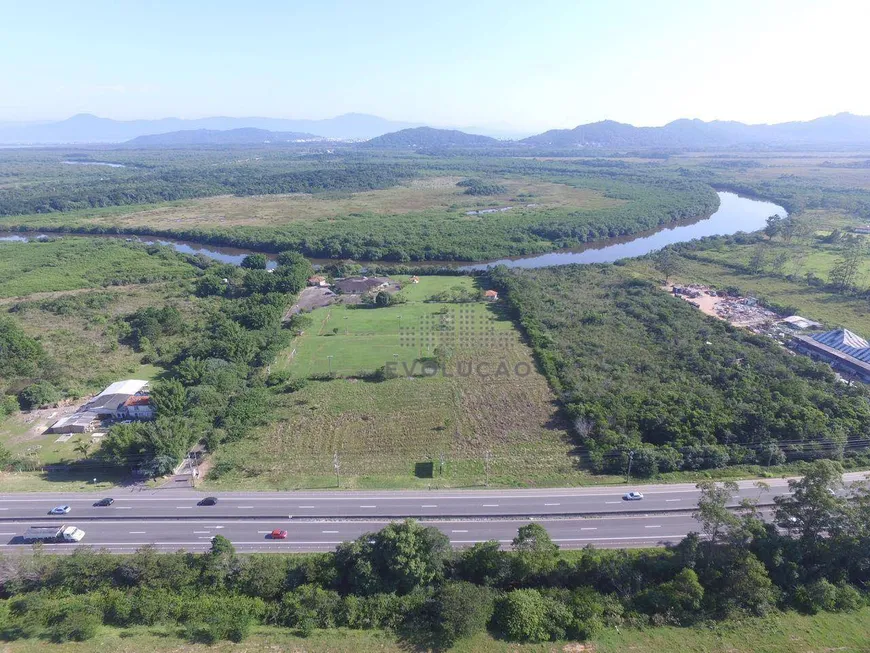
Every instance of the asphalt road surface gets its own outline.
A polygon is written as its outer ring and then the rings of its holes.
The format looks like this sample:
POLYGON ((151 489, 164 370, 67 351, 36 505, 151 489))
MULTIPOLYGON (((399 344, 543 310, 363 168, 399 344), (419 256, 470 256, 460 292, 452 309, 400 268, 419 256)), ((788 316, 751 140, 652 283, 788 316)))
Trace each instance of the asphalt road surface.
MULTIPOLYGON (((189 490, 142 490, 118 489, 103 495, 76 493, 29 493, 0 495, 0 550, 26 549, 19 536, 30 526, 58 524, 76 525, 87 532, 82 544, 122 553, 152 544, 161 550, 205 550, 216 533, 228 537, 240 551, 289 551, 331 550, 341 542, 378 529, 393 519, 417 518, 444 531, 458 547, 494 538, 508 544, 520 526, 533 520, 543 525, 563 548, 581 547, 591 543, 600 547, 649 546, 678 541, 688 533, 700 529, 690 513, 696 508, 699 491, 691 484, 602 487, 530 490, 481 490, 285 492, 281 493, 247 492, 209 493, 219 498, 216 506, 197 505, 206 493, 189 490), (287 540, 271 540, 266 535, 278 527, 289 531, 287 540), (69 504, 71 513, 58 516, 47 515, 52 506, 69 504), (632 488, 645 494, 642 501, 626 501, 622 495, 632 488), (107 508, 92 505, 103 496, 112 496, 116 502, 107 508)), ((753 481, 741 481, 733 500, 734 506, 743 498, 757 499, 762 506, 771 504, 774 496, 788 493, 785 479, 770 479, 768 489, 759 489, 753 481)), ((846 474, 846 482, 864 479, 865 473, 846 474)), ((77 545, 55 544, 50 549, 70 551, 77 545)))

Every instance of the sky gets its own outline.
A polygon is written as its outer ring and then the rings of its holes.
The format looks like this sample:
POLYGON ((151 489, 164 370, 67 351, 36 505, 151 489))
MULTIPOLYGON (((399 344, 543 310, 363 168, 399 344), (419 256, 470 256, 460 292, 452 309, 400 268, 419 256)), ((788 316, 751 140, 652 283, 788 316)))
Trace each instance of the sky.
POLYGON ((0 122, 62 119, 81 112, 122 120, 169 117, 260 116, 283 118, 326 118, 349 112, 369 113, 392 119, 443 126, 502 126, 531 131, 611 119, 638 125, 660 125, 680 117, 762 123, 804 120, 845 111, 870 116, 867 34, 870 4, 862 1, 746 0, 687 1, 481 0, 418 2, 383 0, 252 0, 112 1, 0 0, 0 122))

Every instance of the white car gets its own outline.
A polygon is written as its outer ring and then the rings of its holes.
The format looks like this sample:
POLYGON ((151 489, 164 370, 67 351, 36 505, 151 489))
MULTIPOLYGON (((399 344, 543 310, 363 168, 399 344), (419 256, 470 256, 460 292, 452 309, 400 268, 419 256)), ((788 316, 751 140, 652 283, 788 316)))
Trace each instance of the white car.
POLYGON ((49 514, 56 515, 61 515, 69 513, 71 509, 69 505, 64 505, 60 506, 53 507, 49 512, 49 514))
POLYGON ((641 492, 633 491, 627 493, 623 496, 623 500, 630 501, 643 500, 644 496, 641 492))

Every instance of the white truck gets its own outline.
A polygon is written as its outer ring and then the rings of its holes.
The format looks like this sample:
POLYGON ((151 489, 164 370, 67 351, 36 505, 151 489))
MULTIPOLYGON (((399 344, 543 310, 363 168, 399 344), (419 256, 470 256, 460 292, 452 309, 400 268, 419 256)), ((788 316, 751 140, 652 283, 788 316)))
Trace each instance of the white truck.
POLYGON ((74 526, 60 525, 62 526, 29 527, 22 537, 25 542, 79 542, 86 536, 84 531, 74 526))

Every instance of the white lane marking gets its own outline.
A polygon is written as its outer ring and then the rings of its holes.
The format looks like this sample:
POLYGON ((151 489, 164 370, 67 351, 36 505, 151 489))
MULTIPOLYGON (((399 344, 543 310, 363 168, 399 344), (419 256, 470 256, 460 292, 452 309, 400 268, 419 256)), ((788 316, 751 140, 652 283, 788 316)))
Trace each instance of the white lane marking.
POLYGON ((378 506, 372 505, 361 505, 360 508, 374 509, 378 506))
POLYGON ((661 528, 661 525, 645 525, 645 528, 661 528))
POLYGON ((115 508, 118 510, 127 510, 132 509, 132 506, 119 506, 115 508))
POLYGON ((193 531, 194 534, 206 534, 210 531, 205 530, 202 530, 198 531, 193 531))
POLYGON ((212 539, 212 537, 210 536, 199 536, 199 539, 212 539))
POLYGON ((147 532, 143 531, 130 531, 129 534, 144 534, 147 532))
POLYGON ((455 533, 466 533, 469 531, 465 530, 453 530, 450 532, 455 533))
POLYGON ((272 531, 263 530, 261 531, 257 531, 259 535, 260 534, 268 534, 272 532, 272 531))
POLYGON ((438 506, 434 504, 425 504, 420 507, 424 508, 437 508, 438 506))
POLYGON ((581 527, 580 531, 584 531, 597 530, 597 527, 581 527))
POLYGON ((306 505, 304 506, 298 506, 299 509, 312 509, 316 507, 314 506, 312 506, 306 505))
POLYGON ((609 504, 616 504, 623 503, 620 501, 607 501, 604 503, 609 504))
POLYGON ((253 506, 249 506, 245 505, 247 506, 237 506, 237 508, 242 509, 252 509, 255 507, 253 506))
POLYGON ((0 536, 10 536, 15 535, 17 534, 13 532, 9 532, 7 533, 0 533, 0 536))
POLYGON ((558 503, 545 503, 544 506, 559 506, 562 504, 558 503))
POLYGON ((325 534, 336 534, 340 531, 329 530, 325 530, 321 532, 325 534))
POLYGON ((482 507, 499 507, 499 504, 482 504, 482 507))
POLYGON ((176 506, 176 509, 192 509, 192 506, 176 506))
POLYGON ((680 501, 682 500, 678 498, 676 499, 667 499, 664 501, 669 502, 675 502, 680 501))

